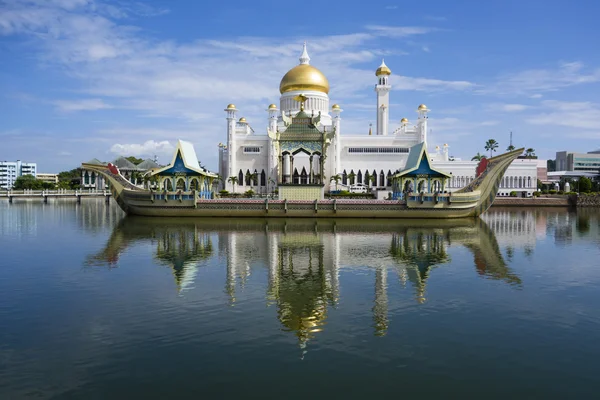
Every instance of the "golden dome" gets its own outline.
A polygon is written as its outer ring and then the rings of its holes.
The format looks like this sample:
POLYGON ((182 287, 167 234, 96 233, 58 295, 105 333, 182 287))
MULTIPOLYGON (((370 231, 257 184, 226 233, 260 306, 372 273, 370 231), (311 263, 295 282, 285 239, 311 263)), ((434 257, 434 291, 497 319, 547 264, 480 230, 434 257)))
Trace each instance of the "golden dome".
POLYGON ((226 108, 229 109, 234 109, 237 107, 233 104, 228 104, 226 108))
POLYGON ((391 75, 391 71, 384 62, 384 60, 383 59, 381 64, 376 71, 375 75, 377 76, 384 75, 391 75))
POLYGON ((245 117, 241 117, 239 120, 239 123, 247 123, 246 119, 245 117))
POLYGON ((332 109, 337 110, 341 109, 339 108, 341 107, 337 104, 334 104, 332 107, 332 109))
POLYGON ((427 106, 425 104, 421 104, 418 106, 418 110, 421 111, 427 111, 427 106))
POLYGON ((274 104, 270 104, 268 107, 269 110, 272 110, 277 109, 277 106, 274 104))
POLYGON ((409 122, 410 121, 406 118, 402 118, 400 122, 403 124, 405 124, 409 122))
POLYGON ((301 64, 296 66, 287 72, 282 79, 280 85, 280 93, 282 94, 290 91, 309 90, 327 93, 329 92, 329 84, 327 79, 321 71, 314 67, 308 64, 301 64))

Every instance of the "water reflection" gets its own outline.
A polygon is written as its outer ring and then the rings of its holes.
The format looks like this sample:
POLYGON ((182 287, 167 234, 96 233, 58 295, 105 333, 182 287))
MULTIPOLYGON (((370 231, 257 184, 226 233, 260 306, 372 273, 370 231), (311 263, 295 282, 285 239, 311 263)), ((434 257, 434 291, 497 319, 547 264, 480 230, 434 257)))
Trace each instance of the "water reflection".
POLYGON ((415 301, 420 304, 426 302, 427 283, 433 269, 450 262, 449 246, 463 246, 472 253, 474 266, 478 274, 514 285, 522 285, 519 276, 510 270, 504 260, 494 233, 484 220, 426 221, 315 220, 231 220, 183 219, 126 217, 117 224, 103 250, 87 258, 88 265, 118 266, 120 256, 129 247, 140 242, 152 242, 155 259, 161 264, 170 266, 173 270, 176 286, 180 292, 193 287, 199 265, 217 255, 225 257, 224 290, 231 306, 235 306, 238 291, 244 287, 253 270, 267 268, 266 303, 276 306, 278 318, 284 330, 295 333, 301 347, 325 326, 329 308, 337 306, 340 296, 340 271, 347 269, 361 269, 374 272, 373 282, 374 294, 372 310, 374 334, 384 336, 388 328, 388 276, 390 272, 396 274, 402 287, 412 287, 415 301))

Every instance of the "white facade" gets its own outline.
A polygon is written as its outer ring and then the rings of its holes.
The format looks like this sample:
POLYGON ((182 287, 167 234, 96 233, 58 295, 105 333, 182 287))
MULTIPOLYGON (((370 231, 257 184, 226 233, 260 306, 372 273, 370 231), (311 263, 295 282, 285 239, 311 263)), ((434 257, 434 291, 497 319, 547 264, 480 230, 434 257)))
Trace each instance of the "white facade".
POLYGON ((27 163, 17 160, 16 162, 0 161, 0 189, 8 190, 12 188, 17 178, 21 176, 28 175, 32 175, 36 178, 37 170, 37 163, 27 163))
MULTIPOLYGON (((278 176, 278 152, 266 131, 285 130, 282 114, 286 116, 294 115, 300 111, 300 103, 296 97, 301 94, 305 96, 304 111, 310 115, 321 115, 319 130, 326 132, 335 131, 335 135, 326 153, 324 177, 325 191, 335 190, 335 183, 330 183, 330 178, 338 174, 343 178, 337 188, 346 189, 350 183, 350 176, 354 176, 354 183, 360 183, 382 191, 391 191, 390 176, 396 171, 403 169, 407 160, 410 146, 427 141, 429 109, 422 103, 413 113, 415 119, 402 118, 399 123, 390 122, 390 112, 391 70, 382 62, 375 74, 374 89, 376 94, 377 116, 375 135, 346 133, 343 128, 342 109, 336 104, 329 106, 329 88, 326 78, 315 68, 310 65, 305 45, 300 60, 300 64, 289 71, 284 77, 280 85, 281 95, 278 108, 272 103, 266 110, 266 125, 255 130, 245 118, 238 118, 239 110, 231 103, 226 109, 227 142, 219 144, 219 173, 223 180, 223 187, 229 191, 243 192, 250 189, 263 194, 273 190, 278 176), (248 174, 258 174, 257 182, 248 179, 248 174), (233 175, 238 179, 234 186, 230 179, 233 175)), ((508 169, 506 185, 501 186, 500 195, 513 191, 529 193, 537 189, 537 167, 535 162, 522 162, 527 160, 518 160, 508 169)), ((448 146, 444 145, 442 153, 434 154, 433 165, 460 178, 454 179, 448 190, 456 190, 475 178, 476 161, 448 161, 448 146)), ((300 171, 301 160, 295 160, 293 166, 300 171)), ((285 171, 285 173, 294 175, 294 171, 285 171)))

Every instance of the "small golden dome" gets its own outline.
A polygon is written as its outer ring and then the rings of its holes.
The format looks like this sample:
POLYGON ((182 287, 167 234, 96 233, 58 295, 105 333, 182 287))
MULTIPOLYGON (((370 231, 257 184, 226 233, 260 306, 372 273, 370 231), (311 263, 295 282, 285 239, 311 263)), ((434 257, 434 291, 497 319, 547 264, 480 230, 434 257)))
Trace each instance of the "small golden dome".
POLYGON ((246 119, 245 117, 241 117, 239 120, 239 123, 247 123, 246 119))
POLYGON ((237 107, 233 104, 228 104, 227 107, 227 109, 234 109, 237 107))
POLYGON ((375 75, 377 76, 384 75, 391 75, 391 71, 384 62, 384 60, 383 59, 381 64, 376 71, 375 75))
POLYGON ((406 118, 402 118, 400 122, 403 124, 405 124, 409 122, 410 121, 406 118))
POLYGON ((418 110, 421 111, 426 111, 428 110, 426 105, 425 104, 421 104, 418 106, 418 110))
POLYGON ((308 64, 301 64, 296 66, 287 72, 282 79, 280 85, 280 94, 287 92, 301 90, 309 90, 328 93, 330 88, 328 81, 324 74, 316 68, 308 64))
POLYGON ((272 110, 277 109, 277 106, 274 104, 270 104, 268 107, 269 110, 272 110))
POLYGON ((340 108, 341 107, 337 104, 334 104, 332 107, 333 110, 339 110, 340 108))

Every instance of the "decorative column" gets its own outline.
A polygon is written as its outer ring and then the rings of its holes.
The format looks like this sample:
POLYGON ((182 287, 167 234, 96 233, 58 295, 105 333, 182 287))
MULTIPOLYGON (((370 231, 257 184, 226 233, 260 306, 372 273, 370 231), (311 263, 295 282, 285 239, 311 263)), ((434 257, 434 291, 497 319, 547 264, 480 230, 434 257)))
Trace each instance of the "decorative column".
POLYGON ((308 180, 309 178, 309 184, 313 184, 314 183, 313 178, 313 155, 310 155, 309 160, 309 175, 308 180))

